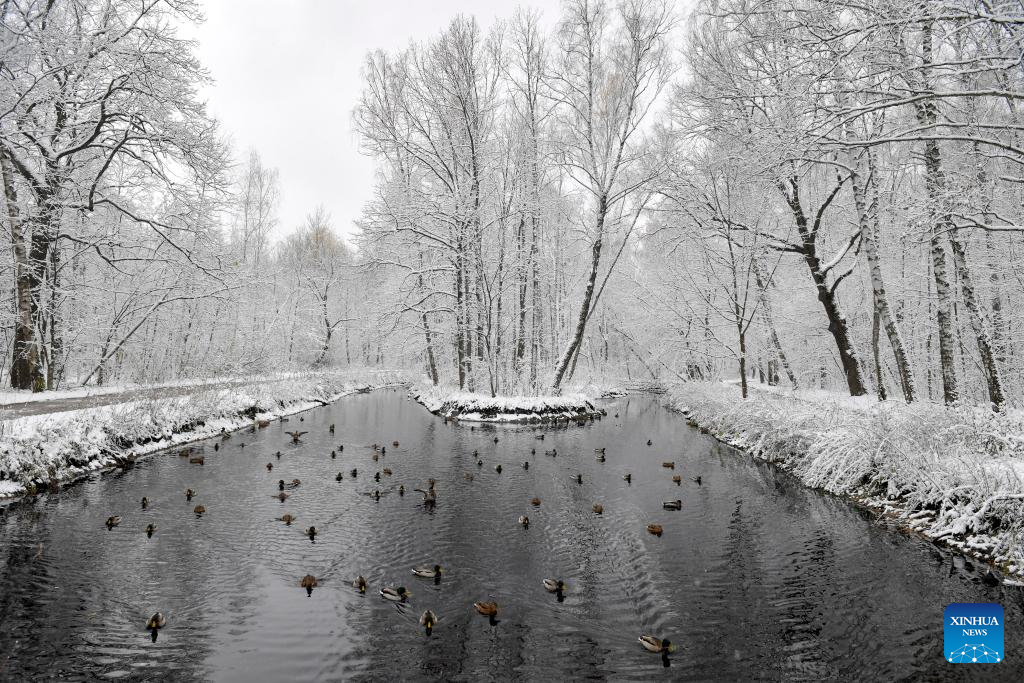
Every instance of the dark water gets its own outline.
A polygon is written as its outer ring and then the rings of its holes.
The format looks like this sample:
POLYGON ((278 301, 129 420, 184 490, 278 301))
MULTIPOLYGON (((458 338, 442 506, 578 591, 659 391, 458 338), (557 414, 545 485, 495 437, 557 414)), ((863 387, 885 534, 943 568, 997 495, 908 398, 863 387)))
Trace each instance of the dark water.
POLYGON ((670 680, 1019 680, 1024 669, 1024 612, 1021 589, 983 587, 980 568, 914 537, 893 533, 844 502, 803 489, 785 475, 729 451, 645 397, 608 403, 609 417, 588 426, 546 430, 546 440, 536 440, 537 428, 446 425, 398 392, 381 391, 347 399, 253 433, 239 432, 217 453, 205 443, 205 467, 170 454, 150 458, 126 474, 110 474, 7 509, 0 518, 0 679, 95 678, 254 681, 337 680, 555 680, 559 679, 670 680), (1001 602, 1006 611, 1006 660, 994 666, 948 665, 942 658, 942 611, 949 602, 1001 602), (641 632, 670 638, 680 646, 667 669, 635 642, 641 632), (414 592, 405 610, 376 596, 376 587, 404 584, 414 592), (410 568, 437 562, 447 569, 440 585, 410 576, 410 568), (411 489, 437 478, 438 506, 426 510, 411 489), (492 627, 470 607, 478 599, 500 603, 499 623, 492 627), (542 577, 564 577, 570 590, 562 604, 543 590, 542 577), (158 609, 169 617, 155 644, 145 629, 147 617, 158 609), (416 621, 426 607, 442 617, 431 638, 426 637, 416 621), (273 497, 281 478, 303 481, 284 504, 273 497), (359 596, 349 583, 358 573, 368 577, 374 592, 359 596), (308 598, 298 581, 309 572, 321 583, 308 598), (371 442, 388 444, 380 463, 372 461, 371 442), (661 502, 682 498, 682 511, 663 511, 661 502), (295 447, 284 430, 310 430, 295 447), (322 532, 313 544, 301 531, 312 523, 322 532), (287 511, 299 519, 291 528, 274 519, 287 511), (385 466, 395 471, 376 485, 372 474, 385 466), (645 533, 650 521, 665 526, 660 538, 645 533), (109 532, 103 522, 116 513, 124 520, 109 532), (150 540, 142 530, 151 521, 159 528, 150 540), (597 446, 607 447, 606 463, 595 459, 597 446), (200 493, 190 504, 183 495, 188 486, 200 493), (191 512, 198 502, 209 511, 200 519, 191 512), (516 524, 520 514, 530 515, 529 530, 516 524), (329 451, 343 442, 345 450, 333 461, 329 451), (386 493, 377 501, 366 494, 378 487, 386 493), (591 512, 594 501, 605 506, 602 517, 591 512), (145 494, 153 504, 142 512, 139 501, 145 494), (675 460, 675 471, 660 467, 663 460, 675 460))

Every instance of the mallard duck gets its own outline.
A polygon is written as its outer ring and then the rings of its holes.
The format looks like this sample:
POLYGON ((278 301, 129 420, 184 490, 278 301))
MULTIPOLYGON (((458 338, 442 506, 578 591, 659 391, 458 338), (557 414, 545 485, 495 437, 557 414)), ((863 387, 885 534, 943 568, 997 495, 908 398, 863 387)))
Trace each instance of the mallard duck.
POLYGON ((288 485, 289 488, 296 488, 301 485, 301 481, 300 480, 296 478, 291 481, 288 485))
POLYGON ((280 479, 278 483, 278 487, 281 492, 285 489, 285 483, 283 479, 280 479))
POLYGON ((419 621, 420 625, 424 626, 427 637, 430 636, 433 628, 438 620, 435 614, 430 610, 425 610, 421 616, 419 621))
POLYGON ((553 457, 557 456, 557 449, 552 449, 550 450, 545 450, 545 455, 551 456, 553 457))
POLYGON ((375 490, 372 495, 372 496, 378 503, 381 496, 382 495, 380 490, 379 489, 375 489, 375 490))
POLYGON ((531 499, 531 505, 532 505, 536 507, 541 505, 541 499, 538 498, 540 497, 535 497, 531 499))
POLYGON ((404 602, 412 595, 403 585, 396 588, 386 587, 380 589, 379 593, 381 597, 387 600, 395 602, 404 602))
POLYGON ((599 515, 603 514, 603 508, 602 504, 594 503, 592 509, 594 513, 599 515))
POLYGON ((496 625, 496 617, 498 613, 498 604, 495 602, 475 602, 473 606, 479 614, 488 617, 491 625, 496 625))
POLYGON ((374 480, 379 483, 381 475, 380 471, 377 471, 376 473, 375 471, 374 480))
POLYGON ((271 472, 273 468, 273 463, 269 462, 266 464, 266 468, 268 472, 271 472))
POLYGON ((197 494, 194 490, 195 489, 188 488, 185 493, 187 501, 190 502, 194 496, 198 495, 197 494))
POLYGON ((667 461, 662 463, 662 468, 674 469, 675 465, 674 461, 667 461))
POLYGON ((111 516, 107 518, 105 523, 108 529, 110 529, 120 524, 122 520, 121 516, 111 516))
POLYGON ((378 453, 374 453, 372 456, 372 460, 375 462, 379 462, 379 455, 378 453))
POLYGON ((205 461, 204 456, 193 457, 189 458, 189 464, 195 464, 204 465, 205 461))
POLYGON ((535 455, 536 454, 536 450, 535 448, 531 448, 531 455, 535 455))
POLYGON ((631 473, 627 473, 623 476, 623 480, 627 482, 627 483, 631 483, 631 473))
POLYGON ((399 486, 398 492, 400 496, 404 496, 405 492, 405 489, 404 484, 399 486))
POLYGON ((225 427, 222 427, 222 429, 220 435, 222 440, 227 440, 231 438, 231 433, 228 432, 225 427))
POLYGON ((690 479, 694 482, 699 486, 703 485, 702 484, 702 477, 700 476, 698 476, 690 479))
POLYGON ((353 468, 350 473, 350 475, 352 478, 356 478, 358 473, 356 468, 353 468))
POLYGON ((392 476, 393 472, 390 468, 383 468, 382 473, 386 476, 392 476))
POLYGON ((606 459, 605 455, 602 453, 603 454, 599 454, 596 456, 596 460, 601 463, 605 463, 606 459))
POLYGON ((395 440, 397 441, 393 441, 392 444, 394 448, 398 448, 400 444, 399 445, 399 441, 395 440))
POLYGON ((606 450, 605 446, 600 448, 595 448, 594 451, 596 453, 604 454, 606 450))
POLYGON ((528 470, 530 466, 530 465, 529 461, 524 461, 522 465, 522 466, 524 470, 528 470))
POLYGON ((478 459, 476 463, 476 464, 478 468, 482 468, 483 464, 482 460, 478 459))
POLYGON ((178 454, 179 457, 186 457, 190 456, 192 452, 192 448, 187 448, 180 450, 178 454))
POLYGON ((257 427, 262 429, 267 427, 271 424, 269 419, 261 419, 257 421, 257 427))
POLYGON ((660 639, 650 635, 642 635, 637 639, 645 649, 653 653, 659 653, 664 654, 674 652, 676 648, 669 639, 660 639))
MULTIPOLYGON (((215 452, 219 451, 220 446, 219 443, 215 443, 214 446, 214 448, 215 452)), ((190 462, 192 462, 191 459, 190 462)))
POLYGON ((318 587, 318 581, 313 575, 307 574, 300 581, 300 587, 304 588, 307 593, 307 597, 311 596, 312 592, 314 588, 318 587))
POLYGON ((680 485, 682 479, 681 475, 673 475, 672 477, 672 481, 678 485, 680 485))
POLYGON ((676 500, 672 501, 667 501, 663 502, 663 508, 667 510, 681 510, 682 504, 682 500, 676 500))
POLYGON ((564 593, 567 589, 567 586, 563 580, 557 579, 545 578, 542 582, 544 587, 548 592, 556 594, 560 601, 563 597, 564 593))
POLYGON ((386 455, 386 446, 381 446, 380 453, 382 457, 386 455))
POLYGON ((141 506, 143 510, 147 509, 149 505, 149 501, 148 497, 143 497, 141 500, 141 506))
POLYGON ((496 465, 494 469, 495 469, 496 473, 501 474, 502 470, 502 466, 503 465, 499 464, 497 465, 496 465))
POLYGON ((528 516, 523 515, 518 518, 518 523, 525 528, 529 528, 530 521, 528 516))
POLYGON ((652 446, 652 441, 653 440, 649 439, 647 441, 647 446, 652 446))
POLYGON ((166 624, 166 617, 160 612, 156 612, 147 620, 146 629, 151 631, 163 628, 166 624))
POLYGON ((359 575, 353 582, 353 586, 358 589, 361 594, 365 594, 368 585, 366 580, 363 576, 359 575))
POLYGON ((334 434, 335 432, 335 425, 336 424, 332 423, 329 428, 329 432, 330 434, 334 434))
POLYGON ((275 456, 278 460, 280 459, 282 455, 281 451, 277 451, 275 454, 275 456))
POLYGON ((308 432, 306 431, 289 431, 285 433, 292 437, 292 443, 299 443, 302 435, 308 432))
POLYGON ((157 528, 152 522, 146 526, 145 530, 147 537, 151 538, 153 534, 157 528))
POLYGON ((468 472, 464 474, 464 479, 467 481, 473 481, 475 476, 471 473, 469 473, 468 472))
POLYGON ((330 456, 332 459, 336 459, 337 455, 337 452, 334 450, 332 450, 330 456))
POLYGON ((656 524, 650 524, 646 527, 648 532, 652 534, 660 537, 663 532, 663 526, 656 524))
POLYGON ((493 441, 494 443, 498 443, 499 442, 499 438, 498 437, 494 437, 493 441))
POLYGON ((578 485, 582 485, 582 474, 579 474, 579 472, 576 476, 576 481, 578 485))
POLYGON ((336 475, 335 479, 338 483, 339 482, 343 481, 343 476, 342 472, 338 472, 336 475))
POLYGON ((284 514, 277 520, 284 522, 288 527, 297 519, 294 515, 288 514, 284 514))
POLYGON ((442 572, 442 566, 435 564, 432 568, 428 567, 415 568, 411 571, 415 576, 423 578, 440 579, 442 572))
POLYGON ((337 451, 342 452, 344 451, 344 444, 339 444, 337 451))
POLYGON ((275 497, 280 501, 283 503, 289 496, 288 494, 282 491, 283 492, 279 492, 275 497))
POLYGON ((541 434, 535 436, 536 439, 540 440, 544 440, 545 436, 542 432, 541 434))
POLYGON ((194 512, 197 516, 201 516, 202 515, 206 512, 206 509, 202 504, 198 505, 194 508, 194 512))
POLYGON ((309 537, 311 541, 314 540, 318 533, 318 532, 315 526, 311 526, 305 530, 305 534, 309 537))

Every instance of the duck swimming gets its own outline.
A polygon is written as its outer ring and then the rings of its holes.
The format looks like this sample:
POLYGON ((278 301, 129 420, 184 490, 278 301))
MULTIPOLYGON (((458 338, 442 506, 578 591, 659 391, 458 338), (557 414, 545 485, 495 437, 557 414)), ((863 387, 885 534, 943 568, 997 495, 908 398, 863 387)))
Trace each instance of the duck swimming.
POLYGON ((518 523, 524 527, 524 528, 528 528, 530 523, 528 516, 523 515, 518 518, 518 523))
POLYGON ((522 466, 524 470, 528 470, 529 468, 529 461, 524 461, 522 465, 522 466))
POLYGON ((197 495, 195 491, 190 488, 185 491, 186 499, 189 503, 191 501, 193 497, 197 495))
POLYGON ((318 532, 315 526, 311 526, 305 530, 305 534, 309 537, 311 541, 314 541, 316 536, 317 536, 318 532))
POLYGON ((663 526, 656 524, 650 524, 646 527, 648 532, 652 534, 660 537, 663 532, 663 526))
POLYGON ((335 478, 335 479, 337 482, 341 482, 343 479, 343 474, 340 472, 338 472, 335 478))
POLYGON ((631 483, 631 475, 632 474, 628 473, 623 476, 623 480, 627 482, 627 483, 631 483))
POLYGON ((380 589, 379 593, 382 598, 394 602, 405 602, 412 595, 403 585, 396 588, 386 587, 380 589))
POLYGON ((290 526, 292 522, 296 520, 296 517, 290 514, 285 514, 277 520, 282 521, 288 526, 290 526))
POLYGON ((703 485, 702 484, 702 477, 700 476, 696 476, 698 477, 690 478, 699 486, 703 485))
POLYGON ((595 503, 592 508, 592 509, 594 513, 599 515, 603 514, 603 506, 600 504, 595 503))
POLYGON ((637 639, 645 649, 653 653, 667 654, 676 650, 676 648, 669 639, 662 640, 650 635, 642 635, 637 639))
POLYGON ((148 497, 143 497, 141 501, 141 506, 143 510, 147 509, 149 505, 149 501, 148 497))
POLYGON ((147 620, 146 629, 151 632, 151 638, 153 642, 156 642, 159 630, 163 628, 166 624, 166 617, 160 612, 156 612, 147 620))
POLYGON ((531 505, 532 505, 536 507, 541 505, 541 499, 538 498, 540 497, 534 497, 531 501, 531 505))
POLYGON ((652 446, 652 442, 649 438, 647 441, 647 446, 652 446))
POLYGON ((269 462, 266 464, 266 468, 268 472, 272 471, 273 467, 273 464, 269 462))
POLYGON ((499 464, 494 467, 495 471, 499 474, 501 474, 502 470, 502 466, 503 465, 499 464))
POLYGON ((496 625, 496 617, 498 613, 498 604, 495 602, 475 602, 474 607, 478 613, 489 618, 489 622, 492 626, 496 625))
POLYGON ((412 573, 417 577, 434 579, 435 583, 439 583, 442 575, 442 567, 436 563, 432 568, 413 568, 412 573))
POLYGON ((672 477, 672 481, 678 485, 680 485, 682 479, 681 475, 673 475, 672 477))
POLYGON ((545 589, 546 590, 551 593, 555 593, 560 603, 564 598, 564 593, 567 588, 567 586, 563 580, 557 579, 545 578, 542 582, 545 589))
POLYGON ((201 516, 206 513, 206 509, 202 504, 198 505, 194 508, 194 512, 197 516, 201 516))
POLYGON ((304 588, 307 593, 307 597, 310 597, 314 588, 318 587, 318 582, 316 578, 312 575, 306 574, 300 581, 300 587, 304 588))
POLYGON ((195 464, 204 465, 205 460, 204 456, 193 457, 189 458, 189 464, 195 464))
POLYGON ((361 594, 365 594, 368 585, 366 580, 363 576, 359 575, 353 582, 354 587, 358 589, 361 594))
POLYGON ((301 436, 307 433, 306 431, 290 431, 285 433, 292 437, 292 443, 296 444, 300 442, 301 436))
POLYGON ((282 503, 290 496, 282 491, 278 494, 275 497, 281 501, 282 503))
POLYGON ((667 501, 663 502, 663 508, 667 510, 681 510, 682 504, 681 500, 677 500, 673 501, 667 501))
POLYGON ((115 516, 108 517, 105 523, 108 529, 110 529, 120 524, 123 519, 119 516, 115 516))
POLYGON ((152 522, 146 526, 145 531, 148 538, 151 538, 153 534, 157 528, 152 522))
POLYGON ((662 465, 663 468, 674 469, 675 467, 675 463, 674 461, 671 461, 667 462, 663 462, 662 465))
POLYGON ((425 610, 421 616, 419 621, 420 625, 424 626, 427 637, 431 635, 432 629, 438 620, 435 614, 430 610, 425 610))

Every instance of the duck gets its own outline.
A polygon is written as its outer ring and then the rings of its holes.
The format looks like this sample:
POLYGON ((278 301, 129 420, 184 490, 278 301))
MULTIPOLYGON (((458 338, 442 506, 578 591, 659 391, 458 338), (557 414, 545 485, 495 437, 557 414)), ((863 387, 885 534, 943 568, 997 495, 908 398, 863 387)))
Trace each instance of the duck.
POLYGON ((275 454, 275 456, 278 460, 280 459, 282 455, 281 451, 277 451, 275 454))
POLYGON ((567 586, 563 580, 557 579, 545 578, 542 582, 545 589, 546 590, 551 593, 555 593, 560 602, 564 598, 564 593, 567 589, 567 586))
POLYGON ((672 501, 667 501, 663 502, 663 508, 667 510, 681 510, 682 504, 682 500, 676 500, 672 501))
POLYGON ((476 464, 478 468, 482 468, 483 464, 482 460, 478 459, 476 463, 476 464))
POLYGON ((518 519, 518 523, 525 528, 528 528, 530 523, 529 517, 524 515, 520 515, 518 519))
POLYGON ((262 429, 267 427, 271 424, 269 419, 261 419, 257 421, 257 427, 262 429))
POLYGON ((157 528, 155 524, 151 523, 146 526, 145 531, 148 538, 151 538, 153 534, 157 528))
POLYGON ((405 494, 405 489, 404 484, 399 486, 398 492, 400 496, 404 496, 405 494))
POLYGON ((195 464, 204 465, 205 461, 205 456, 197 456, 189 458, 189 464, 195 464))
POLYGON ((152 640, 155 644, 158 636, 158 631, 166 625, 166 617, 160 612, 155 612, 147 621, 146 628, 150 631, 152 640))
MULTIPOLYGON (((219 451, 220 446, 219 443, 215 443, 214 446, 214 448, 215 452, 219 451)), ((189 461, 192 462, 192 460, 189 461)))
POLYGON ((190 502, 194 496, 198 495, 197 494, 194 489, 188 488, 185 493, 187 502, 190 502))
POLYGON ((582 480, 582 474, 578 473, 576 476, 576 481, 578 485, 582 485, 583 481, 582 480))
POLYGON ((433 628, 438 620, 436 615, 430 610, 425 610, 421 616, 419 621, 420 625, 424 626, 427 637, 430 636, 433 628))
POLYGON ((435 564, 432 568, 428 567, 413 568, 412 572, 415 576, 423 578, 430 578, 435 580, 435 582, 439 581, 443 571, 441 565, 435 564))
POLYGON ((605 463, 606 459, 605 455, 602 453, 597 456, 596 455, 596 460, 601 463, 605 463))
POLYGON ((544 433, 542 433, 534 437, 539 440, 544 440, 545 436, 544 433))
POLYGON ((143 510, 147 509, 149 505, 149 501, 148 497, 143 497, 141 500, 141 506, 143 510))
POLYGON ((335 481, 340 482, 343 480, 343 476, 342 472, 338 472, 335 477, 335 481))
POLYGON ((339 452, 343 452, 344 450, 344 444, 339 444, 338 449, 339 452))
POLYGON ((553 449, 549 450, 545 450, 545 455, 556 457, 557 455, 557 449, 553 449))
POLYGON ((373 498, 374 496, 375 501, 379 502, 381 495, 382 495, 380 490, 379 489, 375 489, 372 495, 373 498))
POLYGON ((301 436, 307 433, 306 431, 289 431, 285 433, 292 437, 292 442, 296 444, 300 442, 301 436))
POLYGON ((663 526, 656 524, 648 524, 646 528, 649 533, 660 537, 663 532, 663 526))
POLYGON ((318 587, 318 581, 313 575, 307 574, 300 581, 300 587, 304 588, 307 593, 307 597, 311 596, 312 592, 314 588, 318 587))
POLYGON ((392 442, 392 445, 394 448, 398 448, 400 444, 399 441, 396 440, 392 442))
POLYGON ((522 466, 524 470, 528 470, 530 465, 529 462, 530 461, 524 461, 522 464, 522 466))
POLYGON ((675 462, 673 461, 667 461, 662 463, 662 467, 664 468, 673 469, 675 468, 675 462))
POLYGON ((682 480, 682 479, 681 475, 673 475, 672 477, 672 481, 678 485, 680 485, 682 480))
POLYGON ((649 439, 647 441, 647 446, 652 446, 652 441, 653 440, 649 439))
POLYGON ((494 443, 498 443, 499 442, 499 438, 498 437, 494 437, 493 441, 494 443))
POLYGON ((330 456, 332 459, 336 459, 337 455, 337 452, 334 450, 332 450, 330 456))
POLYGON ((593 512, 598 515, 604 514, 603 513, 603 507, 601 504, 595 503, 592 508, 593 512))
POLYGON ((645 649, 653 653, 667 654, 676 650, 676 648, 668 638, 663 640, 651 635, 642 635, 637 639, 645 649))
POLYGON ((316 527, 311 525, 310 527, 306 529, 304 533, 309 537, 312 542, 318 534, 316 527))
POLYGON ((531 499, 531 505, 537 507, 541 505, 541 500, 539 497, 535 497, 531 499))
POLYGON ((501 474, 502 470, 502 466, 503 465, 499 464, 494 467, 495 471, 499 474, 501 474))
POLYGON ((405 602, 412 594, 403 586, 398 586, 397 588, 385 587, 380 589, 379 593, 381 597, 387 600, 395 602, 405 602))
POLYGON ((535 455, 536 454, 536 450, 535 448, 531 448, 531 455, 535 455))
POLYGON ((464 474, 464 479, 467 481, 473 481, 475 476, 471 473, 469 473, 468 472, 464 474))
POLYGON ((284 514, 277 520, 284 522, 286 526, 290 526, 292 522, 298 519, 294 515, 288 514, 284 514))
POLYGON ((379 462, 379 455, 378 453, 374 453, 372 456, 372 460, 375 462, 379 462))
POLYGON ((362 575, 358 575, 353 582, 353 586, 358 589, 361 594, 365 594, 368 585, 366 579, 362 575))
POLYGON ((269 462, 266 464, 266 468, 268 472, 271 472, 273 469, 273 463, 269 462))
POLYGON ((605 446, 600 448, 595 448, 594 451, 595 453, 604 454, 606 450, 605 446))
POLYGON ((386 476, 392 476, 393 472, 390 468, 383 468, 382 473, 386 476))
POLYGON ((356 478, 357 476, 357 470, 358 469, 354 468, 350 471, 350 475, 352 478, 356 478))
POLYGON ((627 483, 631 483, 631 473, 627 473, 623 476, 623 480, 627 482, 627 483))
POLYGON ((380 471, 377 471, 376 473, 375 471, 374 480, 379 483, 381 475, 380 471))
POLYGON ((277 499, 283 503, 289 496, 288 494, 282 491, 274 497, 278 498, 277 499))
POLYGON ((278 485, 279 491, 283 491, 285 488, 285 483, 283 479, 279 480, 278 485))
POLYGON ((114 515, 107 518, 105 523, 108 529, 110 529, 120 524, 123 519, 119 516, 114 515))
POLYGON ((475 602, 473 606, 478 613, 489 618, 489 622, 492 626, 496 624, 496 617, 498 613, 498 604, 495 602, 475 602))
POLYGON ((335 425, 333 422, 329 427, 329 432, 330 434, 334 434, 335 432, 335 425))
POLYGON ((432 487, 429 491, 417 488, 415 491, 420 492, 423 496, 423 501, 424 505, 428 506, 432 506, 436 504, 436 493, 432 487))
POLYGON ((222 429, 220 435, 222 440, 227 440, 231 438, 231 433, 226 430, 226 427, 222 427, 222 429))
POLYGON ((697 484, 699 486, 703 485, 702 484, 702 479, 701 475, 690 479, 697 484))
POLYGON ((198 505, 194 508, 194 513, 198 516, 205 514, 206 510, 206 509, 202 504, 198 505))

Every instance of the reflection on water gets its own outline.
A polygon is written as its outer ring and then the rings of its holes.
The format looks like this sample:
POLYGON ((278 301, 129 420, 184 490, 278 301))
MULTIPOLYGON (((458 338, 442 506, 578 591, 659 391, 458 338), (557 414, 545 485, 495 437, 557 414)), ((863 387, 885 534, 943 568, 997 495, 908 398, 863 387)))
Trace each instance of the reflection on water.
POLYGON ((916 538, 893 533, 839 500, 807 491, 773 468, 733 454, 645 397, 617 400, 605 419, 580 428, 498 427, 445 424, 396 391, 349 397, 286 422, 203 444, 204 466, 172 454, 146 459, 126 474, 112 474, 6 509, 0 520, 0 679, 23 680, 45 676, 138 677, 172 673, 179 679, 218 680, 556 679, 679 680, 964 679, 982 669, 947 665, 942 658, 942 612, 947 603, 1001 601, 1006 611, 1006 661, 983 670, 988 680, 1019 675, 1024 657, 1021 591, 982 585, 979 568, 916 538), (641 633, 671 639, 678 649, 666 659, 639 646, 641 633), (411 594, 406 603, 383 600, 378 590, 404 585, 411 594), (145 624, 159 610, 168 620, 155 643, 145 624), (497 602, 495 625, 473 608, 475 602, 497 602), (546 577, 567 582, 562 602, 541 583, 546 577), (443 566, 440 580, 415 577, 412 568, 443 566), (428 638, 419 618, 429 608, 438 618, 428 638), (429 492, 428 478, 436 478, 436 506, 414 488, 429 492), (360 574, 370 583, 365 595, 352 586, 360 574), (387 452, 374 461, 372 443, 384 444, 387 452), (308 594, 300 584, 307 574, 317 581, 308 594), (678 499, 683 508, 666 511, 662 502, 678 499), (104 521, 114 514, 124 521, 108 530, 104 521), (648 523, 664 527, 661 537, 646 532, 648 523), (296 445, 287 431, 308 431, 296 445))

